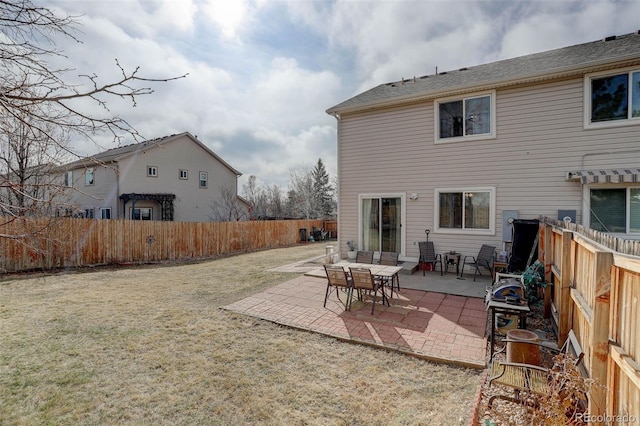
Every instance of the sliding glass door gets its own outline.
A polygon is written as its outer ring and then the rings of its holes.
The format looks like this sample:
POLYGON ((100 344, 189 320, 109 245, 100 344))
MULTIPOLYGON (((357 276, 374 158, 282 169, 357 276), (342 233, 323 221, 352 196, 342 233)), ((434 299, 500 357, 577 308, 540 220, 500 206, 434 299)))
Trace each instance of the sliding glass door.
POLYGON ((402 196, 391 196, 387 197, 381 196, 361 196, 360 236, 361 250, 377 251, 402 252, 402 196))

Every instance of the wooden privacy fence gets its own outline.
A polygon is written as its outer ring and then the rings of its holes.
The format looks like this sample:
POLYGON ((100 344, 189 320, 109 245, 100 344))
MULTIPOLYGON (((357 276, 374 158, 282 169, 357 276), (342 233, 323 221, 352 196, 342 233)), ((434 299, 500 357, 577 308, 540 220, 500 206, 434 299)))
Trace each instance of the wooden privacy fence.
MULTIPOLYGON (((591 391, 588 412, 592 416, 598 416, 605 421, 599 423, 621 424, 640 423, 640 256, 620 253, 601 244, 611 240, 603 235, 597 242, 583 234, 576 225, 565 227, 564 223, 545 218, 540 224, 540 238, 539 257, 545 266, 545 281, 554 283, 551 294, 551 310, 553 322, 557 328, 559 344, 565 340, 569 330, 574 330, 585 352, 584 365, 590 377, 600 384, 591 391)), ((614 245, 632 250, 637 242, 632 241, 625 243, 615 240, 614 245)))
POLYGON ((0 238, 0 270, 7 272, 112 264, 147 262, 210 257, 222 254, 288 246, 299 241, 301 228, 323 227, 323 220, 242 221, 238 222, 207 222, 203 223, 59 218, 45 219, 20 218, 0 226, 0 232, 6 236, 22 236, 22 238, 0 238))

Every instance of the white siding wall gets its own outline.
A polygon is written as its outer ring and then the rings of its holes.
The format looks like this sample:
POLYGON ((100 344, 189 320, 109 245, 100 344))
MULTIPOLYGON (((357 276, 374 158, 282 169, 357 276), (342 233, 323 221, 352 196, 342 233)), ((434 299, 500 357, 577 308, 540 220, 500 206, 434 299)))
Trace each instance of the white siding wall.
MULTIPOLYGON (((174 221, 209 221, 213 213, 210 206, 213 201, 221 198, 222 188, 228 188, 233 194, 237 194, 237 177, 234 173, 186 136, 140 154, 128 157, 120 162, 120 193, 171 193, 177 196, 174 202, 174 221), (206 190, 199 187, 199 171, 208 172, 208 184, 206 190), (147 177, 147 166, 155 166, 159 169, 157 177, 147 177), (179 169, 188 169, 188 180, 179 179, 179 169)), ((135 207, 149 207, 150 203, 137 201, 135 207)), ((156 205, 153 213, 155 219, 159 219, 159 211, 156 205)), ((133 203, 128 202, 127 207, 127 212, 133 203)))
POLYGON ((96 219, 100 217, 100 208, 111 208, 112 213, 112 217, 116 217, 118 204, 117 180, 115 168, 111 166, 93 165, 94 175, 94 185, 86 185, 85 174, 88 168, 77 168, 72 171, 73 176, 73 189, 67 192, 73 204, 83 211, 88 208, 94 209, 96 219))
POLYGON ((540 214, 556 218, 558 209, 576 209, 581 224, 582 188, 579 183, 565 180, 566 172, 583 168, 609 168, 640 163, 639 153, 615 157, 600 155, 583 157, 587 153, 638 149, 640 145, 640 128, 636 126, 591 130, 583 130, 583 82, 582 78, 498 91, 496 95, 497 135, 495 139, 435 144, 433 102, 356 114, 343 114, 340 122, 338 154, 339 158, 340 229, 341 251, 346 251, 345 241, 357 239, 358 193, 417 192, 419 197, 416 201, 407 199, 406 254, 408 258, 418 258, 418 248, 412 242, 426 239, 424 229, 432 229, 429 240, 434 242, 438 253, 456 249, 464 255, 476 255, 481 244, 488 243, 502 248, 502 210, 518 210, 520 219, 537 218, 540 214), (441 234, 434 232, 434 188, 486 187, 496 187, 495 235, 490 236, 441 234))

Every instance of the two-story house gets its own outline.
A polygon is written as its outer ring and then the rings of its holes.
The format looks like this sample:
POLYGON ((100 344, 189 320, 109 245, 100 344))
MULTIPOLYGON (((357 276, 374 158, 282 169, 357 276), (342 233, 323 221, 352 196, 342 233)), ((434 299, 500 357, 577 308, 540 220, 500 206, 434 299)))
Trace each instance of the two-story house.
POLYGON ((246 208, 237 195, 237 179, 241 174, 190 133, 187 132, 108 150, 60 167, 64 174, 64 185, 68 187, 69 205, 74 207, 72 214, 90 218, 112 219, 119 218, 144 220, 203 222, 213 220, 228 220, 228 213, 219 210, 237 209, 232 220, 240 219, 238 212, 246 208))
POLYGON ((360 249, 400 252, 401 258, 416 260, 419 254, 417 242, 428 237, 439 253, 455 250, 465 255, 475 255, 483 243, 505 248, 510 238, 509 218, 534 219, 542 216, 571 219, 590 228, 631 238, 640 238, 640 31, 635 33, 506 60, 390 82, 372 88, 326 110, 337 119, 337 131, 340 251, 346 251, 345 241, 356 240, 360 249))

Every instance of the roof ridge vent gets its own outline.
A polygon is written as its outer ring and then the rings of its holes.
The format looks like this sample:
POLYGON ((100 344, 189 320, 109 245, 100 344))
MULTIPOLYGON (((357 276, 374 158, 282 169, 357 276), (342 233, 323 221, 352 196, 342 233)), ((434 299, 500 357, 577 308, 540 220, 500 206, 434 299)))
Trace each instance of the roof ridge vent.
POLYGON ((609 36, 604 39, 605 42, 616 40, 617 36, 615 35, 611 36, 609 36))

